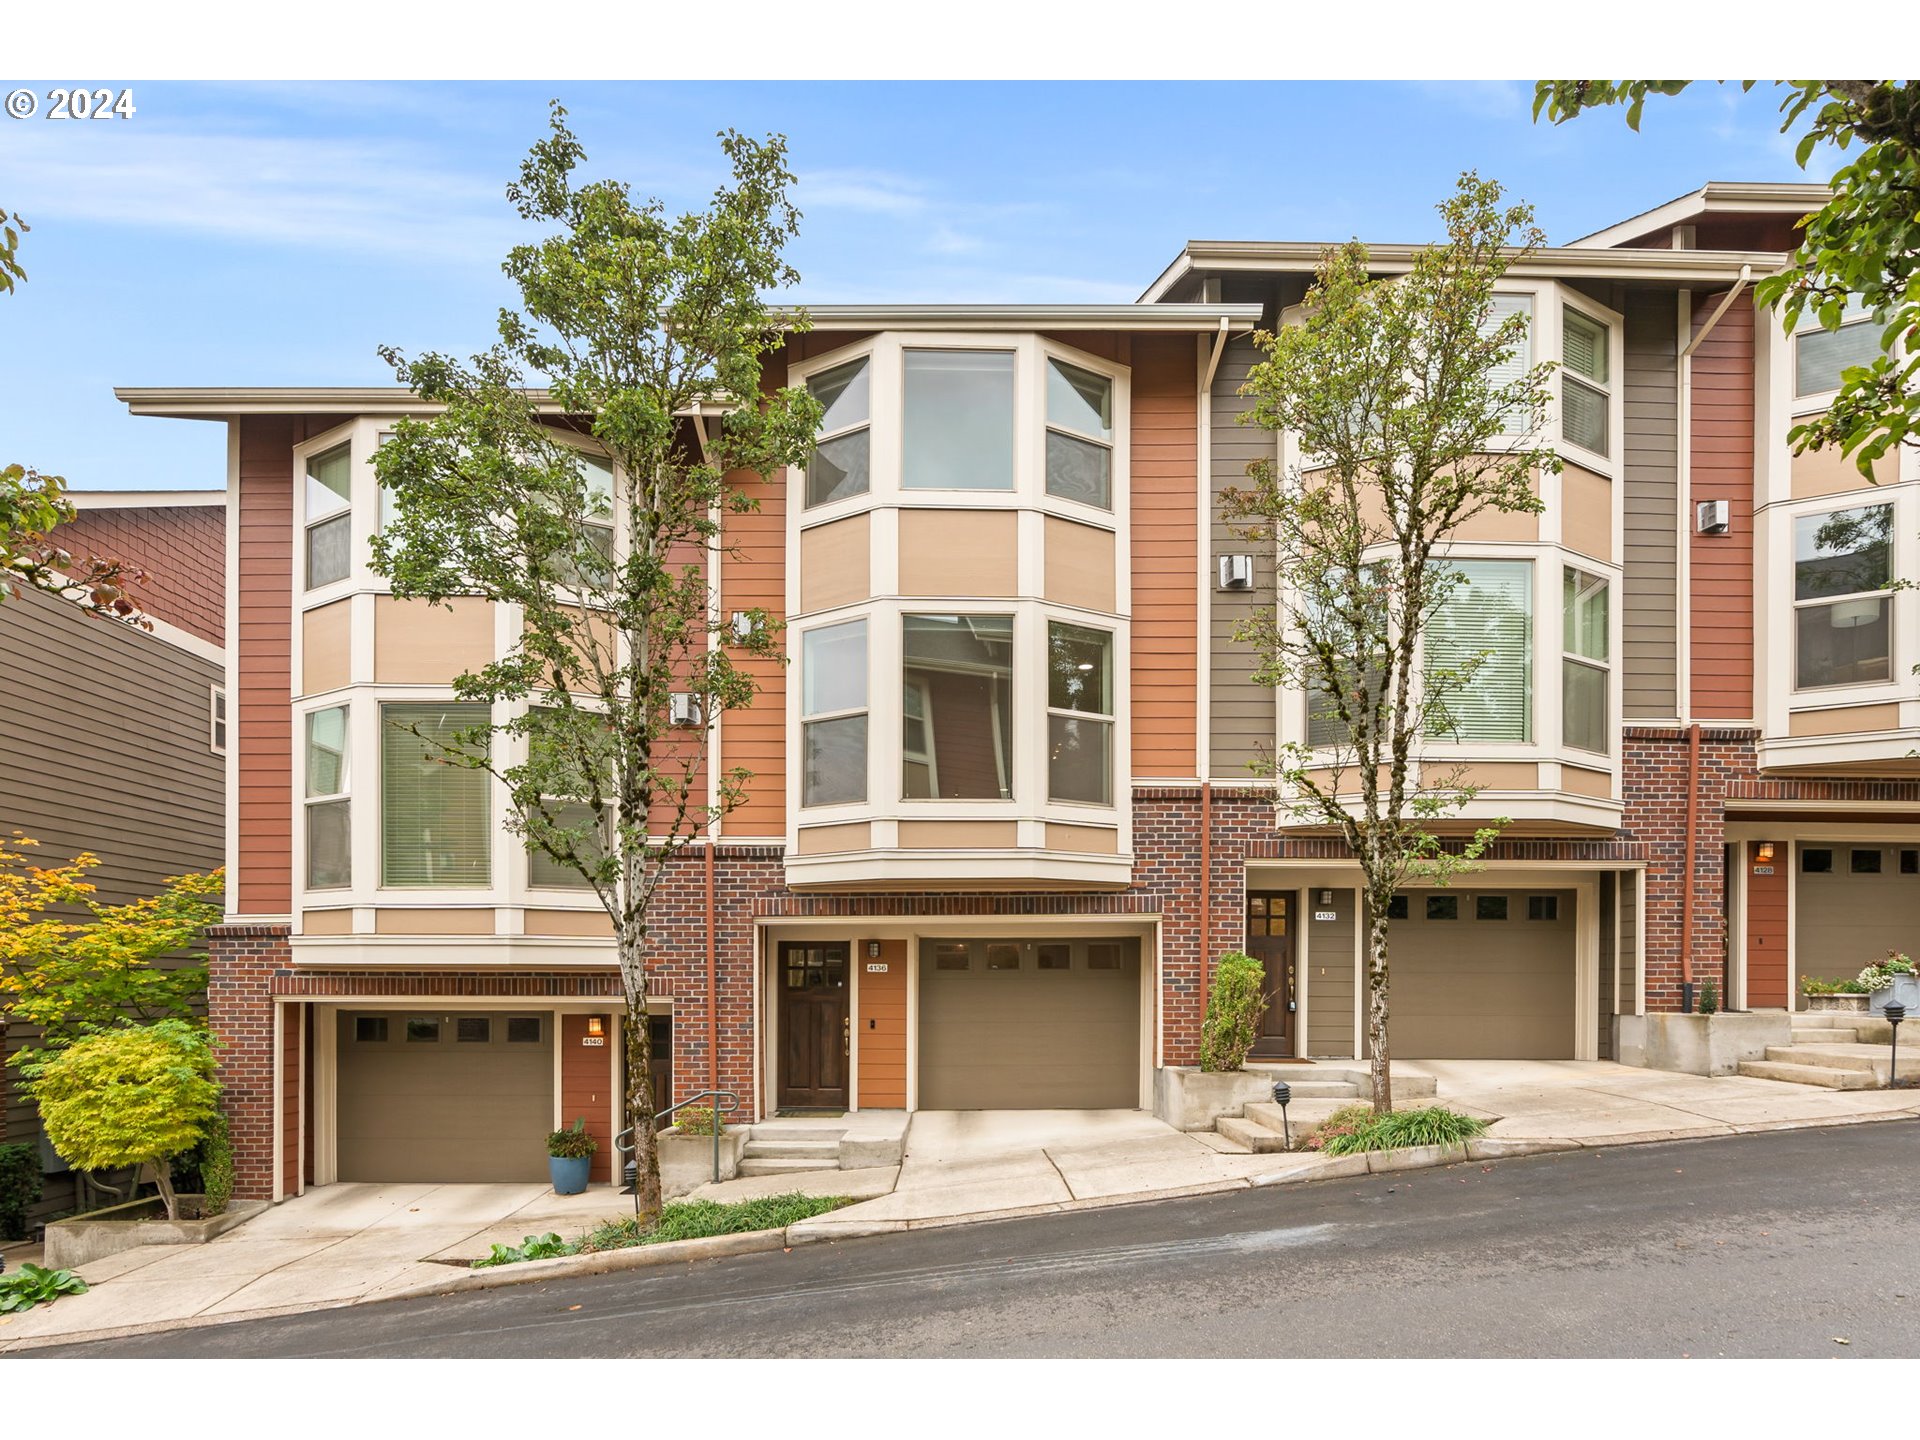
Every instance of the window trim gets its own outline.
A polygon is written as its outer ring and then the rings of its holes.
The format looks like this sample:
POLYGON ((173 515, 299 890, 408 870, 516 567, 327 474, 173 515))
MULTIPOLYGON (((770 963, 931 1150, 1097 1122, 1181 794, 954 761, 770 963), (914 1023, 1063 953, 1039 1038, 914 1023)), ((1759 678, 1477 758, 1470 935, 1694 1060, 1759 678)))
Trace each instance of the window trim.
MULTIPOLYGON (((1557 339, 1559 352, 1556 428, 1560 442, 1599 462, 1602 473, 1611 476, 1618 447, 1616 431, 1620 415, 1620 357, 1615 354, 1620 342, 1618 317, 1609 318, 1597 313, 1597 307, 1577 303, 1571 298, 1574 293, 1563 286, 1561 290, 1561 320, 1557 339), (1569 436, 1565 424, 1565 387, 1571 383, 1585 386, 1603 398, 1605 412, 1605 451, 1595 451, 1569 436), (1607 381, 1600 381, 1574 372, 1565 362, 1566 335, 1565 314, 1570 312, 1601 330, 1606 354, 1607 381)), ((1583 463, 1583 468, 1594 468, 1583 463)))
POLYGON ((864 500, 871 496, 874 484, 874 440, 873 433, 874 411, 875 354, 864 349, 830 365, 809 371, 799 383, 806 385, 810 394, 812 381, 833 371, 858 364, 865 367, 868 389, 867 413, 864 418, 834 430, 821 430, 814 437, 815 451, 823 444, 863 432, 868 436, 868 482, 865 491, 818 501, 812 500, 810 466, 797 467, 800 480, 800 511, 815 512, 844 502, 864 500))
POLYGON ((797 808, 815 813, 868 808, 873 792, 874 737, 873 730, 873 627, 871 614, 864 612, 854 616, 836 615, 823 623, 804 626, 797 637, 800 673, 795 686, 798 715, 798 748, 795 754, 797 808), (854 718, 866 718, 868 729, 861 766, 862 794, 858 799, 809 803, 806 799, 806 731, 811 725, 854 718), (861 706, 814 712, 806 711, 807 664, 807 644, 814 636, 857 625, 861 632, 861 673, 864 702, 861 706))
MULTIPOLYGON (((1110 699, 1108 711, 1103 712, 1060 707, 1053 705, 1050 684, 1044 693, 1047 731, 1046 796, 1049 804, 1078 806, 1103 811, 1112 809, 1117 780, 1114 773, 1117 757, 1114 739, 1116 716, 1111 712, 1117 702, 1110 699), (1105 798, 1097 802, 1058 796, 1054 791, 1051 746, 1051 727, 1055 717, 1098 724, 1105 728, 1107 751, 1105 798)), ((1114 672, 1115 635, 1112 628, 1092 625, 1048 615, 1042 650, 1043 660, 1050 657, 1054 630, 1059 627, 1103 636, 1110 690, 1118 697, 1118 677, 1114 672)))
POLYGON ((1614 725, 1612 618, 1613 607, 1612 580, 1563 560, 1562 569, 1563 610, 1561 632, 1561 726, 1560 749, 1611 759, 1614 725), (1568 739, 1568 688, 1565 677, 1568 664, 1600 673, 1603 702, 1600 726, 1604 749, 1592 750, 1568 739), (1567 606, 1590 594, 1592 586, 1598 586, 1605 597, 1607 658, 1597 659, 1565 647, 1567 606), (1576 577, 1574 595, 1570 601, 1564 594, 1568 576, 1576 577))
POLYGON ((228 707, 228 692, 224 683, 216 682, 209 685, 209 720, 208 741, 210 753, 224 757, 228 753, 230 734, 230 715, 228 707))
POLYGON ((1882 500, 1800 509, 1787 515, 1786 555, 1789 568, 1784 589, 1788 604, 1785 663, 1790 678, 1787 694, 1828 697, 1847 692, 1877 692, 1898 684, 1903 671, 1899 656, 1901 632, 1897 599, 1899 578, 1900 510, 1895 494, 1882 500), (1889 513, 1888 584, 1877 589, 1802 598, 1797 596, 1798 536, 1802 521, 1823 519, 1849 510, 1886 509, 1889 513), (1800 629, 1802 612, 1868 600, 1882 601, 1886 604, 1888 632, 1888 673, 1883 679, 1845 680, 1823 685, 1800 684, 1800 629))
POLYGON ((301 711, 301 769, 297 782, 302 799, 300 840, 302 855, 300 873, 302 893, 332 894, 353 889, 354 874, 352 753, 353 743, 353 713, 351 703, 337 702, 301 711), (313 883, 313 856, 311 840, 312 815, 317 808, 343 806, 346 817, 348 844, 346 879, 338 885, 317 885, 313 883), (315 718, 336 711, 342 715, 342 748, 340 758, 339 788, 331 792, 312 793, 312 731, 315 718))
MULTIPOLYGON (((376 795, 376 829, 378 860, 376 891, 413 895, 446 891, 476 898, 473 903, 482 903, 477 897, 495 894, 498 888, 496 838, 505 832, 495 795, 497 786, 483 770, 485 811, 481 830, 486 846, 486 878, 475 882, 451 884, 443 882, 399 883, 389 881, 386 817, 387 802, 386 727, 388 711, 398 708, 487 708, 483 702, 465 702, 449 697, 382 697, 375 702, 376 795)), ((498 745, 497 730, 493 743, 498 745)))
POLYGON ((1814 334, 1836 335, 1841 331, 1858 326, 1870 326, 1876 323, 1870 311, 1850 302, 1835 330, 1828 331, 1812 314, 1803 314, 1802 321, 1787 338, 1788 353, 1786 371, 1789 410, 1794 417, 1827 411, 1842 389, 1840 385, 1817 391, 1801 392, 1799 343, 1803 335, 1814 334))

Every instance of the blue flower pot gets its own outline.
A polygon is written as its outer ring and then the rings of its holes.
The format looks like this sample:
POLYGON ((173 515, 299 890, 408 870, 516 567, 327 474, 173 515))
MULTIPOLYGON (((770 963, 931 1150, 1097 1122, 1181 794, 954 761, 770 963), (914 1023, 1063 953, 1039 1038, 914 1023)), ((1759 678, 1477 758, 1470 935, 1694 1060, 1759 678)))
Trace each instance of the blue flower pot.
POLYGON ((591 1157, 561 1157, 549 1156, 550 1175, 553 1191, 559 1195, 583 1194, 588 1187, 591 1157))

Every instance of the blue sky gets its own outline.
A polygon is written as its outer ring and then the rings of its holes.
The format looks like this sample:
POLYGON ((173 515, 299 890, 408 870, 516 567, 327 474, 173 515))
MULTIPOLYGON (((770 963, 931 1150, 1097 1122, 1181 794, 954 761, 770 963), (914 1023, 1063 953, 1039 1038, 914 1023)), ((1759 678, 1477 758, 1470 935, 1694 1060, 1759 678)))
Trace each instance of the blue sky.
POLYGON ((1715 179, 1802 179, 1775 124, 1775 95, 1707 85, 1648 108, 1640 135, 1606 112, 1558 129, 1530 122, 1531 83, 1010 84, 408 84, 137 85, 133 120, 75 123, 0 120, 0 203, 34 225, 21 254, 31 280, 0 306, 0 458, 64 474, 75 488, 215 487, 224 482, 222 426, 129 417, 111 396, 114 384, 385 384, 377 344, 468 352, 489 342, 494 311, 510 299, 498 262, 522 228, 501 194, 555 95, 568 105, 594 172, 614 175, 678 208, 697 205, 724 173, 714 133, 723 127, 788 134, 804 231, 793 253, 807 301, 1132 300, 1188 238, 1417 241, 1434 236, 1433 205, 1469 165, 1534 203, 1551 242, 1562 243, 1715 179))

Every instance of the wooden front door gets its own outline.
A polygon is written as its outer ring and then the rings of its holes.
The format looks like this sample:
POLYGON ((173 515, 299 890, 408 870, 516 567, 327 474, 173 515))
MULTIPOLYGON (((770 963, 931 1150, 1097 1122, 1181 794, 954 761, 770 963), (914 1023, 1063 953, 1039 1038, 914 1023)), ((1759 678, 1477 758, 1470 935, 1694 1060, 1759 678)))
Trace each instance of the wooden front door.
POLYGON ((781 943, 778 954, 779 1040, 778 1104, 782 1107, 844 1109, 849 1103, 848 1057, 850 1045, 849 1022, 850 943, 781 943))
POLYGON ((1285 1058, 1295 1056, 1295 968, 1292 929, 1293 896, 1289 894, 1256 894, 1248 896, 1247 951, 1264 964, 1266 1003, 1252 1054, 1254 1058, 1285 1058))

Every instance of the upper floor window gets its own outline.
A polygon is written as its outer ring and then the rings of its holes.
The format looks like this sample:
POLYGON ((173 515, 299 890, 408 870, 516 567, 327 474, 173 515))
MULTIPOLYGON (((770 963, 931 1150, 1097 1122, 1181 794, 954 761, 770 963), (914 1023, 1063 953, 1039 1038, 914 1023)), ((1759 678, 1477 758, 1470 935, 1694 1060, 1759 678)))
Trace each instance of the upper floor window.
MULTIPOLYGON (((1523 315, 1528 321, 1525 335, 1503 362, 1489 370, 1486 380, 1490 388, 1499 389, 1520 382, 1532 368, 1532 330, 1533 300, 1529 294, 1494 294, 1485 326, 1488 333, 1496 330, 1515 314, 1523 315)), ((1504 416, 1506 431, 1520 434, 1530 428, 1531 417, 1525 409, 1515 408, 1504 416)))
POLYGON ((1053 621, 1048 628, 1048 741, 1049 799, 1109 806, 1112 802, 1113 709, 1112 638, 1110 632, 1053 621))
POLYGON ((1015 483, 1014 415, 1015 357, 1012 351, 931 349, 909 349, 904 352, 903 488, 922 490, 1012 491, 1015 483))
POLYGON ((864 802, 867 797, 868 714, 867 621, 860 620, 808 630, 803 634, 801 663, 802 765, 801 804, 809 806, 864 802))
POLYGON ((1566 440, 1601 456, 1610 454, 1610 327, 1579 311, 1565 307, 1563 314, 1562 433, 1566 440))
POLYGON ((1109 511, 1112 507, 1113 385, 1108 378, 1058 360, 1048 360, 1047 385, 1046 491, 1049 495, 1083 502, 1109 511))
POLYGON ((1532 742, 1532 566, 1530 562, 1463 560, 1452 565, 1462 578, 1429 622, 1424 636, 1425 666, 1429 679, 1442 675, 1454 677, 1447 694, 1427 720, 1430 736, 1460 742, 1532 742))
POLYGON ((338 706, 309 713, 305 720, 305 752, 304 809, 306 852, 306 889, 342 888, 351 884, 348 707, 338 706))
POLYGON ((1893 506, 1885 503, 1798 517, 1794 523, 1794 575, 1796 684, 1801 690, 1891 680, 1892 546, 1893 506))
POLYGON ((344 443, 306 460, 305 514, 306 588, 311 589, 348 578, 351 558, 351 489, 350 446, 344 443))
POLYGON ((217 685, 210 688, 209 743, 212 753, 225 756, 228 746, 228 705, 226 688, 217 685))
POLYGON ((484 887, 490 883, 491 822, 488 773, 450 757, 449 750, 460 733, 486 727, 489 716, 488 705, 467 703, 388 704, 381 707, 382 884, 387 886, 484 887))
POLYGON ((1609 753, 1609 602, 1607 581, 1568 566, 1563 572, 1562 742, 1569 747, 1604 754, 1609 753))
POLYGON ((595 549, 605 558, 611 560, 614 552, 614 472, 611 460, 603 456, 581 451, 578 455, 579 469, 586 483, 586 497, 591 510, 591 517, 584 520, 585 529, 595 549))
POLYGON ((1796 397, 1826 394, 1840 389, 1844 369, 1870 365, 1881 352, 1880 328, 1869 318, 1855 314, 1834 330, 1819 328, 1817 319, 1810 316, 1794 336, 1796 397))
POLYGON ((812 377, 807 385, 824 410, 814 455, 806 470, 806 503, 809 507, 868 492, 870 488, 870 361, 865 356, 812 377))
POLYGON ((902 786, 905 799, 1011 799, 1013 716, 1011 706, 1013 620, 1010 615, 910 615, 903 616, 903 703, 902 786))

